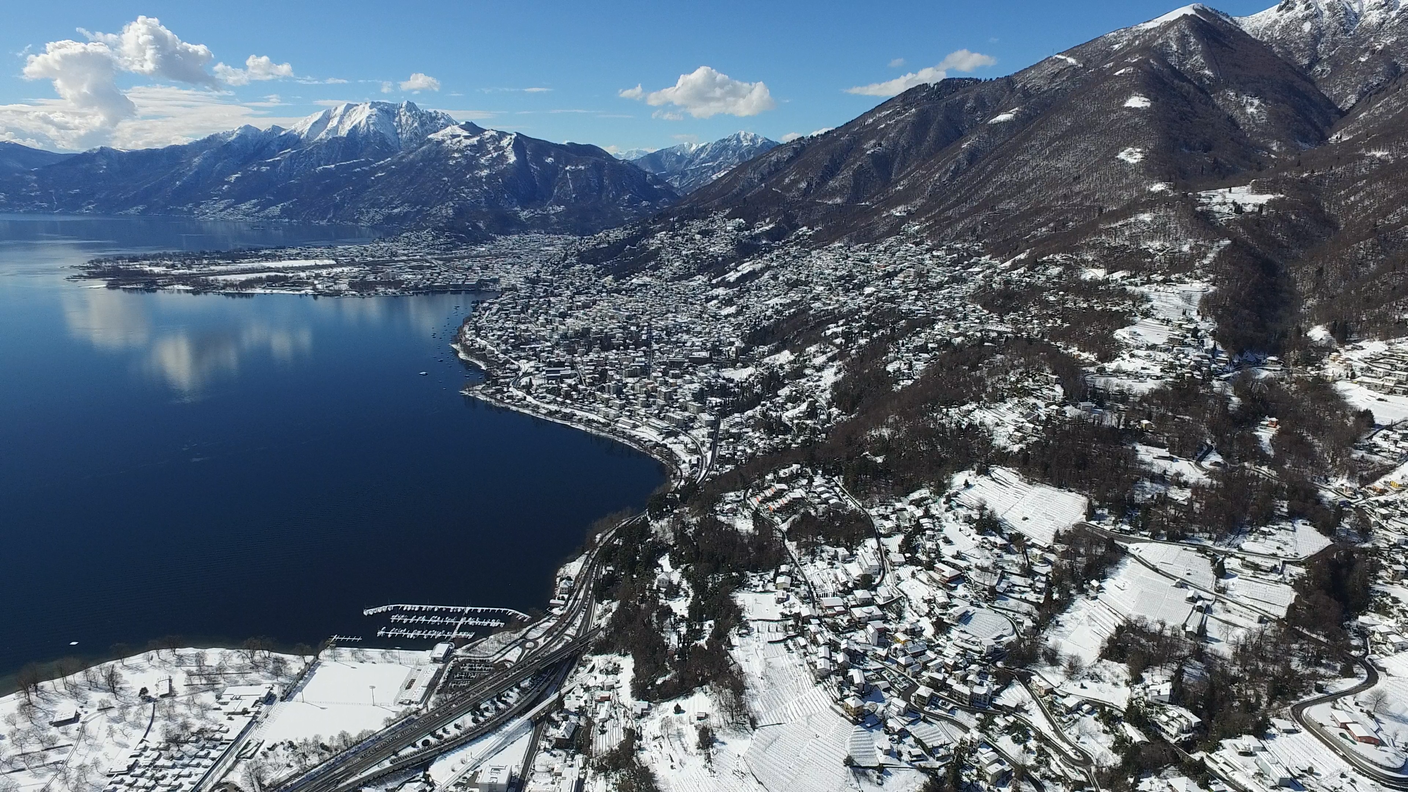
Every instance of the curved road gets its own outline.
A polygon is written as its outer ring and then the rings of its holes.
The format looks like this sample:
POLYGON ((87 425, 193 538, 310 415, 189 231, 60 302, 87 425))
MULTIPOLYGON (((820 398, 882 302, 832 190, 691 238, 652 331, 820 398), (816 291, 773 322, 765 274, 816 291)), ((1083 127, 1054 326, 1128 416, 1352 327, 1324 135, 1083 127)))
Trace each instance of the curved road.
POLYGON ((1297 703, 1290 708, 1292 718, 1303 728, 1332 750, 1364 776, 1389 788, 1408 790, 1408 776, 1389 771, 1365 758, 1352 748, 1344 745, 1341 740, 1329 733, 1317 722, 1306 714, 1309 708, 1361 693, 1374 687, 1379 681, 1379 674, 1372 664, 1361 658, 1353 658, 1366 672, 1366 679, 1352 687, 1339 692, 1323 695, 1297 703))

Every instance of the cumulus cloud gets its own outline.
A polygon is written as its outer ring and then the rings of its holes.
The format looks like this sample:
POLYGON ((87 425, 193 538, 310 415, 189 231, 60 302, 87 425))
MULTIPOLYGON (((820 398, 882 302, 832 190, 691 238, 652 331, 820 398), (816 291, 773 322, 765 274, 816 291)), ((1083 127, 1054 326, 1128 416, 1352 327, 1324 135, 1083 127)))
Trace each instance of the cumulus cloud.
POLYGON ((439 91, 441 87, 440 83, 437 79, 423 73, 414 72, 407 80, 400 82, 399 86, 402 91, 410 91, 414 92, 427 91, 439 91))
POLYGON ((806 137, 803 134, 795 132, 790 132, 785 134, 780 138, 780 142, 787 143, 806 137))
POLYGON ((250 55, 246 60, 244 69, 229 66, 218 62, 214 68, 215 75, 224 83, 235 86, 242 86, 254 82, 295 77, 291 63, 276 63, 268 56, 250 55))
POLYGON ((979 68, 995 65, 996 59, 987 55, 963 49, 948 54, 938 65, 921 69, 887 81, 848 88, 847 93, 872 96, 891 97, 920 85, 936 83, 946 78, 949 71, 971 72, 979 68))
MULTIPOLYGON (((49 79, 58 95, 79 113, 95 113, 101 122, 111 126, 136 114, 136 107, 117 86, 118 62, 108 45, 98 42, 82 43, 70 40, 47 43, 44 53, 28 56, 23 75, 27 80, 49 79)), ((69 123, 75 123, 77 119, 69 119, 69 123)), ((50 108, 49 113, 55 112, 56 108, 50 108)))
POLYGON ((94 33, 79 29, 91 42, 102 44, 109 48, 123 71, 190 84, 214 87, 218 85, 216 78, 206 70, 206 65, 213 60, 213 54, 208 47, 183 41, 154 17, 139 16, 135 21, 127 24, 119 34, 94 33))
POLYGON ((243 69, 217 64, 210 70, 214 57, 209 47, 184 41, 154 17, 139 16, 115 34, 79 30, 86 41, 62 40, 48 43, 41 52, 28 54, 23 71, 25 79, 50 81, 59 98, 0 106, 0 138, 48 148, 73 149, 105 144, 129 147, 166 144, 257 120, 257 104, 242 105, 216 92, 225 85, 244 85, 252 82, 293 76, 292 65, 276 63, 266 56, 249 56, 243 69), (117 81, 124 74, 144 76, 166 85, 139 86, 124 90, 117 81))
POLYGON ((78 112, 64 99, 51 99, 32 104, 0 105, 0 139, 40 148, 81 149, 101 144, 125 148, 141 148, 186 142, 194 138, 247 125, 266 127, 272 124, 287 126, 297 122, 298 118, 266 115, 266 108, 276 106, 268 100, 234 104, 218 93, 186 87, 153 85, 133 87, 125 96, 135 105, 133 115, 114 127, 107 124, 98 113, 90 111, 78 112))
MULTIPOLYGON (((708 66, 701 66, 692 73, 681 75, 674 86, 647 93, 641 85, 617 92, 623 98, 642 101, 653 107, 673 106, 696 118, 707 118, 717 115, 752 116, 775 108, 776 104, 764 82, 746 82, 733 79, 708 66)), ((682 119, 683 115, 679 111, 659 110, 655 116, 672 120, 682 119)))

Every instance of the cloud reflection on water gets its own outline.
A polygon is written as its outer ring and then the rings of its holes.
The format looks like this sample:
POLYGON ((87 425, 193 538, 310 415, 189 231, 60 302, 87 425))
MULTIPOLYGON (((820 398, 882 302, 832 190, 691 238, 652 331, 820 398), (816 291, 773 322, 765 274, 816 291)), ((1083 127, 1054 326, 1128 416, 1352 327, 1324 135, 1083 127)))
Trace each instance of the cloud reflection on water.
MULTIPOLYGON (((313 347, 313 329, 287 312, 275 316, 279 323, 271 323, 265 312, 233 310, 200 311, 186 316, 171 316, 157 307, 178 307, 178 303, 160 303, 161 295, 138 295, 103 289, 69 290, 62 295, 64 316, 71 337, 89 342, 98 349, 115 352, 129 351, 137 353, 137 369, 172 389, 183 400, 201 399, 215 380, 238 375, 242 362, 253 356, 265 355, 285 365, 310 355, 313 347)), ((224 307, 212 302, 191 303, 179 307, 224 307)), ((205 300, 184 295, 165 295, 169 300, 205 300)))

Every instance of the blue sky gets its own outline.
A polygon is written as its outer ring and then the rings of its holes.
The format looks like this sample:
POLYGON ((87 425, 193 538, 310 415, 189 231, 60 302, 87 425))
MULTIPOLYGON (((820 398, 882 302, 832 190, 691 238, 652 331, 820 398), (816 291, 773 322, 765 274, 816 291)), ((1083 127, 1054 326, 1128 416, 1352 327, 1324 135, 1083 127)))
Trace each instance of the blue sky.
MULTIPOLYGON (((776 139, 839 125, 883 101, 887 93, 941 76, 1002 76, 1103 33, 1169 12, 1178 1, 1119 0, 845 3, 823 2, 617 2, 310 2, 249 0, 241 3, 9 0, 0 34, 6 67, 0 75, 0 138, 68 150, 103 144, 130 148, 171 143, 243 124, 288 124, 334 101, 408 100, 484 125, 557 141, 574 140, 616 149, 664 147, 685 140, 711 140, 744 128, 776 139)), ((1217 7, 1238 16, 1260 10, 1274 0, 1228 0, 1217 7)))

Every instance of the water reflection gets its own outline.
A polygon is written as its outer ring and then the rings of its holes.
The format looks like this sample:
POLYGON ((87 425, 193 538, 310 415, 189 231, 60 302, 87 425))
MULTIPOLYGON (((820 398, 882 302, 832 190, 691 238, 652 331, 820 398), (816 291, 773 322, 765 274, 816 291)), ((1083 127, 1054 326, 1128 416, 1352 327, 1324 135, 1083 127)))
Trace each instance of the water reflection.
POLYGON ((233 376, 239 373, 241 359, 252 355, 267 354, 275 360, 286 364, 309 354, 314 346, 311 328, 273 328, 257 324, 239 328, 224 328, 196 333, 180 330, 158 337, 152 345, 145 359, 145 370, 162 380, 186 400, 199 399, 210 382, 223 375, 233 376))
POLYGON ((199 400, 214 380, 239 374, 241 361, 253 356, 266 356, 284 365, 309 355, 313 348, 313 327, 286 316, 275 316, 282 324, 271 324, 267 313, 220 310, 212 298, 194 298, 181 295, 137 295, 102 289, 75 289, 61 294, 64 317, 70 336, 108 352, 137 351, 136 368, 172 389, 182 401, 199 400), (196 315, 181 316, 174 308, 191 309, 197 299, 206 300, 199 308, 211 309, 196 315), (188 301, 184 305, 173 300, 188 301))

